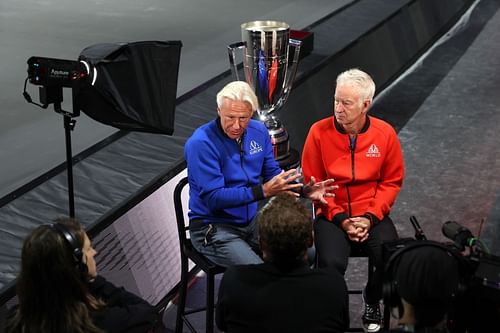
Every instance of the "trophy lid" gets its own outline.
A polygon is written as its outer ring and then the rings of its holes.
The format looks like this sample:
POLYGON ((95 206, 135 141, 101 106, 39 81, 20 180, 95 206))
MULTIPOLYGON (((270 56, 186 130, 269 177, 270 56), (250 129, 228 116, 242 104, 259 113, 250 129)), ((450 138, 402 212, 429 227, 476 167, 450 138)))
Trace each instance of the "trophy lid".
POLYGON ((278 21, 266 20, 262 20, 264 21, 253 21, 241 24, 241 28, 242 30, 253 31, 276 31, 287 30, 289 29, 289 25, 287 23, 278 21))

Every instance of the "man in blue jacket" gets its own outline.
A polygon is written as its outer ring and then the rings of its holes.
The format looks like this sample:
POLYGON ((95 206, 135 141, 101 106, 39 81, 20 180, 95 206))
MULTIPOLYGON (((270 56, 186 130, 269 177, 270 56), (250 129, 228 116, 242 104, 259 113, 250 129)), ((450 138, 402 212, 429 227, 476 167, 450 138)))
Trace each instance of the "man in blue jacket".
POLYGON ((336 187, 331 179, 316 183, 313 177, 306 186, 296 181, 302 176, 294 168, 284 172, 275 160, 270 136, 267 129, 263 123, 251 118, 258 105, 257 98, 251 87, 244 81, 235 81, 226 85, 217 95, 218 117, 197 129, 186 143, 185 148, 189 185, 189 212, 191 241, 196 249, 217 264, 226 267, 236 264, 252 264, 263 263, 259 255, 256 225, 253 221, 257 211, 258 201, 283 192, 306 196, 312 200, 326 203, 325 197, 334 197, 332 192, 336 187))

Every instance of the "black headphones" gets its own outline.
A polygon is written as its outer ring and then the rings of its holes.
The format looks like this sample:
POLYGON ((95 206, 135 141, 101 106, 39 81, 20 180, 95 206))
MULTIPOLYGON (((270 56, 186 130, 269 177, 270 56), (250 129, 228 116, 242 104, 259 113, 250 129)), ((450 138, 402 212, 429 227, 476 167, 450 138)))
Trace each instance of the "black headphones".
POLYGON ((411 240, 405 245, 394 252, 388 260, 385 267, 383 289, 383 295, 384 305, 393 308, 397 307, 399 309, 400 317, 403 313, 403 306, 401 302, 401 298, 397 290, 397 284, 395 280, 395 275, 403 254, 417 248, 426 247, 433 247, 438 248, 451 255, 457 260, 459 272, 459 283, 456 298, 465 292, 465 285, 463 281, 463 278, 466 274, 467 265, 464 257, 456 250, 436 241, 426 240, 411 240))
POLYGON ((74 262, 79 272, 84 276, 88 273, 88 269, 86 263, 83 262, 83 245, 78 239, 74 232, 69 228, 65 225, 60 223, 54 223, 50 224, 50 228, 60 234, 70 249, 73 257, 74 258, 74 262))

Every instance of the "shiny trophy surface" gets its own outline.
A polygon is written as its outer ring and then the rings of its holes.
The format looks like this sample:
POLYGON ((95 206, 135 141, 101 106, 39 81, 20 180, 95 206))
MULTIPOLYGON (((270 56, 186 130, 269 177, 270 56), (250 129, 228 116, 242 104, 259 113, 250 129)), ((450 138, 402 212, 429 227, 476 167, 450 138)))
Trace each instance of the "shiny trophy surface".
POLYGON ((236 79, 240 81, 236 60, 236 50, 243 50, 243 69, 246 82, 250 84, 257 96, 259 104, 257 111, 260 120, 264 122, 269 132, 273 144, 275 159, 279 161, 290 157, 289 135, 280 120, 272 113, 282 107, 288 97, 296 73, 299 56, 301 41, 290 39, 290 29, 287 23, 276 21, 253 21, 241 24, 242 41, 228 45, 229 58, 231 70, 236 79), (290 57, 290 45, 294 46, 293 58, 290 57))

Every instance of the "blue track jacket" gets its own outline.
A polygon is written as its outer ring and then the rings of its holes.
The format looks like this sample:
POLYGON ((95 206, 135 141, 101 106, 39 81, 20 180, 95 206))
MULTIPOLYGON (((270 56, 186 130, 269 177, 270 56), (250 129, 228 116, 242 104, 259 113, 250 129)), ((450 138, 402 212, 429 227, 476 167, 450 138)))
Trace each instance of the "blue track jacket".
POLYGON ((263 199, 262 184, 281 172, 281 168, 274 158, 273 149, 268 131, 263 122, 251 119, 240 144, 227 136, 223 131, 220 124, 220 117, 198 128, 186 142, 184 152, 187 163, 188 177, 190 187, 189 194, 189 219, 200 219, 207 223, 220 223, 247 224, 255 217, 257 210, 257 201, 263 199))

